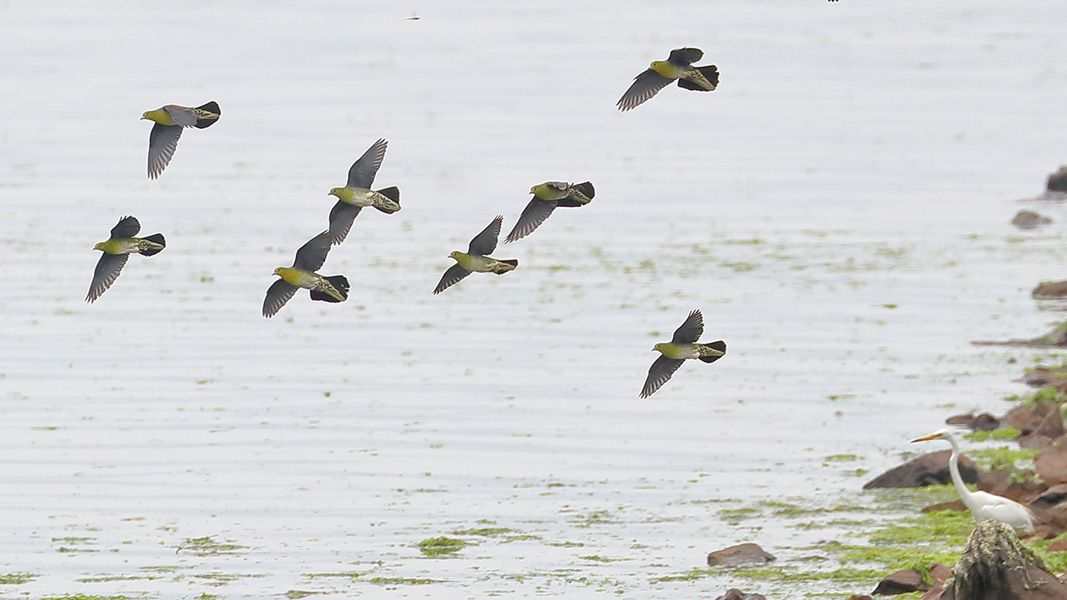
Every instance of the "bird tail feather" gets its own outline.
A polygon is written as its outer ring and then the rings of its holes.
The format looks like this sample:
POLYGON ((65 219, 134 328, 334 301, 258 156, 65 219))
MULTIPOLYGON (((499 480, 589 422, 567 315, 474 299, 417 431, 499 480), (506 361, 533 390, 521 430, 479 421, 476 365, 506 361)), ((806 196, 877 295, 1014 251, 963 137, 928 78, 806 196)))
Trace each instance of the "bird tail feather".
POLYGON ((719 73, 715 65, 700 67, 695 67, 704 77, 711 84, 711 88, 709 89, 688 79, 682 78, 678 79, 678 86, 685 89, 699 91, 712 91, 717 87, 719 80, 719 73))
POLYGON ((157 248, 143 248, 138 250, 139 254, 146 256, 152 256, 158 253, 164 248, 166 244, 164 236, 160 233, 158 233, 142 238, 160 246, 157 248))
POLYGON ((495 274, 500 275, 511 270, 512 270, 518 266, 518 259, 497 259, 497 263, 501 263, 511 266, 507 269, 503 269, 499 268, 493 271, 495 274))
POLYGON ((702 345, 709 348, 722 353, 720 354, 699 357, 700 360, 705 363, 712 363, 726 354, 726 345, 723 339, 702 345))
POLYGON ((314 289, 310 290, 310 296, 312 300, 322 301, 334 303, 342 302, 347 299, 350 285, 346 277, 342 275, 324 277, 342 296, 340 300, 324 292, 318 291, 314 289))
POLYGON ((585 182, 577 184, 575 184, 574 188, 584 195, 590 199, 594 198, 595 192, 594 186, 588 181, 585 182))
POLYGON ((214 117, 202 118, 198 118, 195 124, 195 127, 203 129, 213 125, 218 119, 221 114, 220 106, 215 101, 211 101, 196 108, 199 110, 213 113, 214 117))
POLYGON ((396 206, 384 206, 374 205, 378 210, 385 213, 390 214, 397 212, 400 208, 400 192, 397 186, 393 186, 376 191, 380 194, 391 200, 396 206))

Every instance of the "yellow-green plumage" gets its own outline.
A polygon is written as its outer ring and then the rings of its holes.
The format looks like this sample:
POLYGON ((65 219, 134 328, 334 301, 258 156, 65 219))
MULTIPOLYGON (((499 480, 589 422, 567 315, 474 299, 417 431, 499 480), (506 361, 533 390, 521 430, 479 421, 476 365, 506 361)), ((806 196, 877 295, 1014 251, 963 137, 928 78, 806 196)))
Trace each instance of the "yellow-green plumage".
POLYGON ((324 231, 305 243, 297 252, 292 267, 276 267, 273 273, 281 278, 271 285, 266 294, 262 310, 263 316, 269 318, 275 315, 292 297, 299 288, 308 289, 312 300, 331 302, 341 302, 346 301, 350 287, 348 280, 343 275, 323 276, 316 272, 323 265, 331 245, 329 239, 328 232, 324 231))
POLYGON ((693 310, 674 334, 671 341, 654 344, 653 350, 662 353, 651 366, 640 394, 640 398, 646 398, 659 389, 687 359, 697 359, 707 363, 714 362, 726 354, 726 343, 720 340, 706 344, 696 343, 703 331, 702 313, 698 310, 693 310))
POLYGON ((592 184, 588 181, 576 184, 571 184, 566 182, 550 181, 533 186, 530 191, 533 197, 524 209, 512 230, 506 238, 505 242, 510 243, 529 235, 547 219, 557 207, 580 207, 590 203, 595 194, 595 190, 592 184))
POLYGON ((166 105, 161 108, 144 112, 141 119, 155 122, 150 134, 148 158, 148 175, 150 179, 156 179, 168 165, 173 156, 183 129, 189 127, 204 129, 214 124, 221 117, 221 110, 216 102, 212 101, 198 107, 186 107, 175 105, 166 105))
POLYGON ((152 256, 164 249, 166 244, 164 236, 158 233, 143 238, 133 237, 140 231, 140 224, 134 216, 122 217, 112 229, 108 240, 96 243, 93 248, 103 253, 96 266, 93 279, 86 297, 87 302, 95 302, 117 279, 128 259, 129 254, 136 253, 146 256, 152 256))
POLYGON ((400 190, 394 186, 378 190, 371 190, 370 188, 384 158, 388 143, 385 139, 378 139, 350 168, 346 186, 332 188, 328 194, 337 197, 338 201, 330 212, 329 221, 329 236, 332 244, 339 244, 345 239, 356 217, 364 207, 371 206, 389 215, 400 210, 400 190))
POLYGON ((645 102, 654 96, 664 87, 677 80, 680 88, 696 91, 715 91, 719 80, 719 73, 715 65, 697 67, 691 64, 702 58, 703 52, 696 48, 680 48, 672 50, 667 61, 653 61, 647 70, 635 77, 634 81, 617 103, 617 108, 622 111, 628 111, 645 102))
POLYGON ((456 264, 449 268, 444 274, 433 292, 435 296, 474 272, 492 273, 501 275, 516 268, 518 264, 517 259, 498 259, 488 256, 496 248, 503 217, 498 215, 486 228, 471 240, 467 252, 452 251, 449 256, 456 260, 456 264))

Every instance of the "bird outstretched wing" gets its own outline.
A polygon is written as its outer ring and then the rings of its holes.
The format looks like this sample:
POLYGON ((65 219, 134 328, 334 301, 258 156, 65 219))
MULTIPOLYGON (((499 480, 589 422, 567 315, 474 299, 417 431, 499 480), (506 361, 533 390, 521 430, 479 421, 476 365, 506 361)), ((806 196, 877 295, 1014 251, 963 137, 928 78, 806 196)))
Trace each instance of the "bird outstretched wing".
POLYGON ((380 167, 385 155, 388 143, 385 139, 378 139, 361 157, 354 162, 349 171, 347 185, 349 187, 364 189, 370 189, 376 174, 380 167))
POLYGON ((688 316, 681 326, 675 331, 672 340, 671 344, 690 344, 696 342, 702 334, 703 330, 703 324, 702 315, 699 310, 693 310, 688 316))
POLYGON ((472 272, 457 264, 455 264, 444 273, 438 284, 433 292, 434 295, 438 294, 468 276, 472 272))
POLYGON ((510 243, 520 239, 530 234, 546 220, 551 214, 557 205, 557 201, 544 200, 534 196, 522 212, 516 224, 506 238, 506 242, 510 243))
POLYGON ((503 217, 499 214, 488 226, 472 239, 468 247, 468 254, 485 256, 490 254, 495 250, 500 232, 503 217))
POLYGON ((312 238, 297 250, 294 261, 293 268, 313 272, 317 271, 324 263, 331 246, 330 239, 328 231, 324 231, 312 238))
POLYGON ((622 111, 630 110, 650 99, 674 80, 664 76, 650 68, 635 77, 634 81, 617 103, 617 108, 622 111))
POLYGON ((268 289, 265 298, 262 310, 263 316, 269 318, 275 315, 294 295, 298 288, 279 278, 268 289))
POLYGON ((172 159, 183 129, 182 125, 163 125, 157 122, 151 130, 148 157, 148 175, 150 179, 157 179, 172 159))
POLYGON ((687 66, 699 60, 704 56, 702 50, 695 48, 682 48, 672 50, 668 58, 668 62, 687 66))
POLYGON ((132 216, 125 216, 119 220, 117 224, 110 230, 110 239, 122 239, 131 238, 139 232, 140 228, 139 220, 132 216))
POLYGON ((360 212, 362 207, 358 206, 342 201, 338 201, 330 212, 328 236, 331 244, 339 244, 344 241, 351 228, 355 218, 360 212))
POLYGON ((640 395, 641 398, 646 398, 650 396, 669 380, 675 371, 682 365, 684 361, 680 359, 672 359, 662 355, 653 362, 649 370, 648 374, 640 395))
POLYGON ((103 295, 111 285, 117 279, 130 256, 129 254, 108 254, 106 251, 96 264, 96 269, 93 273, 93 281, 89 286, 89 292, 85 297, 85 302, 96 302, 96 299, 103 295))

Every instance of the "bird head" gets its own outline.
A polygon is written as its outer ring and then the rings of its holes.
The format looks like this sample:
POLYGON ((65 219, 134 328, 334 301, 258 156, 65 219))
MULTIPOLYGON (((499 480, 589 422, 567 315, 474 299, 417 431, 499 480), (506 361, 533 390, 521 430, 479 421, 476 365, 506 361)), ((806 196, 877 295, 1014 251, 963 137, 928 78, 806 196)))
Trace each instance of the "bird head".
POLYGON ((462 252, 458 251, 452 251, 449 256, 454 259, 458 261, 460 260, 460 258, 463 254, 462 252))
POLYGON ((649 64, 651 69, 664 76, 670 78, 676 78, 677 76, 675 67, 667 61, 654 61, 649 64))
POLYGON ((652 351, 659 351, 660 353, 664 353, 664 351, 668 344, 666 343, 656 343, 652 349, 652 351))
POLYGON ((142 114, 141 120, 145 120, 150 118, 149 117, 147 110, 146 112, 142 114))
POLYGON ((912 443, 931 440, 936 439, 946 439, 951 436, 951 432, 947 429, 940 429, 935 432, 931 434, 912 440, 912 443))
POLYGON ((99 242, 94 245, 94 249, 103 251, 104 250, 104 246, 106 242, 99 242))
POLYGON ((286 267, 278 267, 274 269, 273 274, 276 275, 282 275, 282 273, 285 268, 286 267))
POLYGON ((335 187, 330 190, 328 194, 336 197, 340 199, 340 200, 349 201, 352 199, 353 194, 352 190, 346 187, 335 187))

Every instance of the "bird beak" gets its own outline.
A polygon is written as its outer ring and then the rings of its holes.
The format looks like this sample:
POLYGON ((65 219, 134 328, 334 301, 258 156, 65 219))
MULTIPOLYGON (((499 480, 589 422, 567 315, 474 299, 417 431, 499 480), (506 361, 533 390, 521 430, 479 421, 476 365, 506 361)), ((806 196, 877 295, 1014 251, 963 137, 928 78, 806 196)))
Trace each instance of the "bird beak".
POLYGON ((931 434, 929 435, 912 440, 911 443, 926 441, 938 438, 941 436, 938 434, 931 434))

